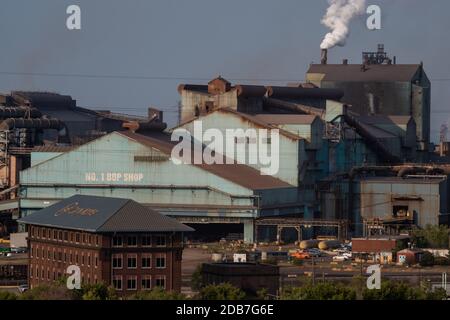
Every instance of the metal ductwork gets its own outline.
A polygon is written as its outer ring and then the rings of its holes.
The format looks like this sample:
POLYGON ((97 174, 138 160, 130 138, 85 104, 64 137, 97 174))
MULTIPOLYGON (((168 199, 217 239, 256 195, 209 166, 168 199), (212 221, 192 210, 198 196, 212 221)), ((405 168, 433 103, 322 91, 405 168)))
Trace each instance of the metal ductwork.
POLYGON ((340 100, 344 95, 344 91, 340 89, 318 88, 311 88, 289 87, 285 87, 272 86, 266 87, 268 97, 275 98, 301 99, 312 99, 335 100, 340 100))
POLYGON ((387 163, 391 163, 393 164, 402 162, 400 158, 394 155, 375 137, 371 133, 367 131, 359 120, 355 116, 350 113, 343 114, 345 122, 350 126, 353 127, 358 134, 365 140, 367 146, 383 161, 387 163))
POLYGON ((321 119, 325 119, 326 111, 325 109, 315 108, 316 107, 307 106, 292 102, 270 98, 265 98, 264 101, 265 106, 278 109, 301 114, 305 114, 314 115, 320 117, 321 119))
POLYGON ((58 130, 58 142, 67 144, 70 143, 70 139, 67 127, 65 123, 57 119, 41 118, 34 119, 14 118, 10 118, 5 120, 0 123, 0 131, 7 131, 15 129, 53 129, 58 130))
POLYGON ((0 119, 17 118, 38 118, 43 117, 41 113, 38 109, 34 108, 26 107, 10 107, 0 106, 0 119))
POLYGON ((164 131, 167 127, 167 123, 161 122, 150 120, 152 121, 146 122, 136 122, 138 121, 127 122, 123 124, 123 128, 127 129, 133 132, 146 132, 144 131, 151 132, 160 132, 164 131))

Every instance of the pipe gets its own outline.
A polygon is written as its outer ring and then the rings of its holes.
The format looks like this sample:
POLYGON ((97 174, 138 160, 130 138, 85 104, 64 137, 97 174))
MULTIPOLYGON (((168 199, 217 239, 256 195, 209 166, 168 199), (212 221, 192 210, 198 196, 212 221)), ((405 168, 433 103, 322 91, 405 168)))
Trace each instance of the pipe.
POLYGON ((70 139, 68 129, 65 123, 57 119, 41 118, 34 119, 14 118, 6 119, 0 123, 0 130, 5 131, 15 129, 25 128, 30 129, 53 129, 58 130, 58 143, 65 143, 70 144, 70 139))
POLYGON ((265 95, 267 91, 266 87, 262 86, 250 85, 239 85, 235 86, 237 94, 240 97, 261 97, 265 95))
POLYGON ((23 106, 19 107, 10 107, 0 106, 0 118, 2 119, 15 118, 38 118, 42 117, 42 115, 40 111, 36 108, 24 107, 23 106))
POLYGON ((164 131, 167 127, 166 123, 162 122, 152 121, 155 119, 152 119, 148 122, 143 122, 133 121, 127 122, 122 124, 122 127, 129 130, 133 132, 142 132, 147 131, 156 132, 160 132, 164 131))
POLYGON ((321 119, 325 119, 326 111, 325 109, 322 109, 303 105, 287 101, 270 98, 264 98, 264 104, 269 107, 280 109, 296 113, 314 115, 320 117, 321 119))
POLYGON ((344 95, 344 91, 340 89, 318 88, 312 88, 290 87, 285 87, 271 86, 267 88, 267 93, 268 97, 275 98, 289 98, 294 99, 309 98, 313 99, 336 100, 340 100, 344 95))
POLYGON ((321 63, 322 65, 326 65, 327 63, 328 54, 328 50, 326 49, 322 49, 321 52, 321 63))

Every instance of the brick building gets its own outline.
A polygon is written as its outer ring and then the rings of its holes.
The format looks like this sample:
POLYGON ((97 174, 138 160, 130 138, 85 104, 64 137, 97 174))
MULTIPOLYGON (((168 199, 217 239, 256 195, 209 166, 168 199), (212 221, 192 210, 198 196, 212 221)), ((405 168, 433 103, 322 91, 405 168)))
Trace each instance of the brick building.
POLYGON ((157 286, 173 291, 179 291, 181 287, 181 265, 183 245, 183 233, 193 231, 193 229, 143 206, 134 201, 125 199, 75 195, 23 218, 19 222, 27 225, 29 254, 29 283, 30 287, 55 281, 66 275, 67 268, 72 264, 80 267, 82 283, 97 283, 102 282, 115 287, 120 294, 131 294, 139 290, 148 290, 157 286))

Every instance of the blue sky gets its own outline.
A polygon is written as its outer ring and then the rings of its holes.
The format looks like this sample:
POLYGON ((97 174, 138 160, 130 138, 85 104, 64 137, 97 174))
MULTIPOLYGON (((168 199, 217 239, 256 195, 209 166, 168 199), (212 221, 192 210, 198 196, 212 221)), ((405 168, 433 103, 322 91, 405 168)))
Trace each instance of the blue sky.
MULTIPOLYGON (((175 121, 178 98, 177 85, 184 82, 201 83, 219 74, 240 83, 280 84, 290 81, 303 81, 309 63, 319 61, 319 45, 327 30, 319 23, 327 7, 326 0, 81 0, 0 0, 0 38, 2 42, 0 57, 0 91, 19 90, 36 90, 53 91, 72 95, 80 105, 97 109, 109 109, 132 114, 145 114, 147 106, 154 106, 166 111, 166 118, 172 125, 175 121), (82 12, 82 31, 70 31, 66 29, 66 7, 71 4, 80 5, 82 12), (28 73, 40 73, 66 75, 108 75, 113 77, 33 76, 28 73)), ((379 4, 382 9, 382 31, 369 31, 365 26, 365 18, 356 19, 351 26, 351 34, 345 47, 332 49, 329 54, 330 61, 340 61, 345 57, 358 64, 362 50, 375 50, 377 43, 384 43, 389 54, 397 56, 398 63, 424 63, 426 72, 432 80, 432 135, 437 139, 440 123, 450 118, 450 81, 436 81, 450 78, 450 44, 447 37, 450 26, 450 0, 368 0, 368 4, 379 4)))

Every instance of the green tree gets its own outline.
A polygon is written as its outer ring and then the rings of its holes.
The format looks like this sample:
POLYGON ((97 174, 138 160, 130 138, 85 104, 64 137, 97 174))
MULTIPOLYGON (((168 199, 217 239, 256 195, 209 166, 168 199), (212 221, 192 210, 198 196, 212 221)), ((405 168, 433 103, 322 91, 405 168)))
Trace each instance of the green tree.
POLYGON ((368 289, 364 290, 363 295, 364 300, 441 300, 446 298, 446 294, 444 290, 437 290, 433 292, 427 289, 417 287, 413 287, 403 282, 389 281, 387 280, 382 282, 381 289, 379 290, 370 290, 368 289))
POLYGON ((434 265, 434 261, 435 259, 433 254, 427 251, 423 252, 420 262, 419 261, 420 266, 424 266, 422 267, 428 266, 432 266, 434 265))
POLYGON ((198 298, 201 300, 243 300, 246 296, 244 292, 239 288, 235 287, 229 283, 224 283, 217 285, 208 285, 202 288, 199 293, 198 298))
POLYGON ((158 287, 148 291, 141 291, 132 296, 131 296, 127 299, 132 300, 185 300, 188 298, 184 295, 176 292, 167 291, 162 288, 158 287))
POLYGON ((17 295, 11 292, 5 291, 0 291, 0 300, 17 300, 17 295))
POLYGON ((198 291, 204 286, 203 279, 203 273, 202 266, 201 264, 197 266, 191 277, 191 286, 193 290, 198 291))
POLYGON ((423 229, 417 229, 413 230, 412 235, 413 242, 419 247, 424 248, 424 247, 435 248, 445 248, 445 249, 449 248, 449 229, 444 226, 438 226, 428 225, 423 229))
POLYGON ((110 287, 103 283, 96 284, 86 284, 82 286, 81 290, 77 291, 78 297, 84 300, 117 300, 118 296, 114 288, 110 287))
POLYGON ((50 284, 45 284, 37 286, 24 292, 20 297, 21 300, 77 300, 77 294, 72 290, 67 289, 67 287, 57 282, 50 284))
POLYGON ((355 290, 351 288, 339 283, 327 282, 321 282, 314 285, 311 282, 301 287, 293 287, 285 289, 282 294, 281 299, 284 300, 356 300, 357 296, 355 290))

